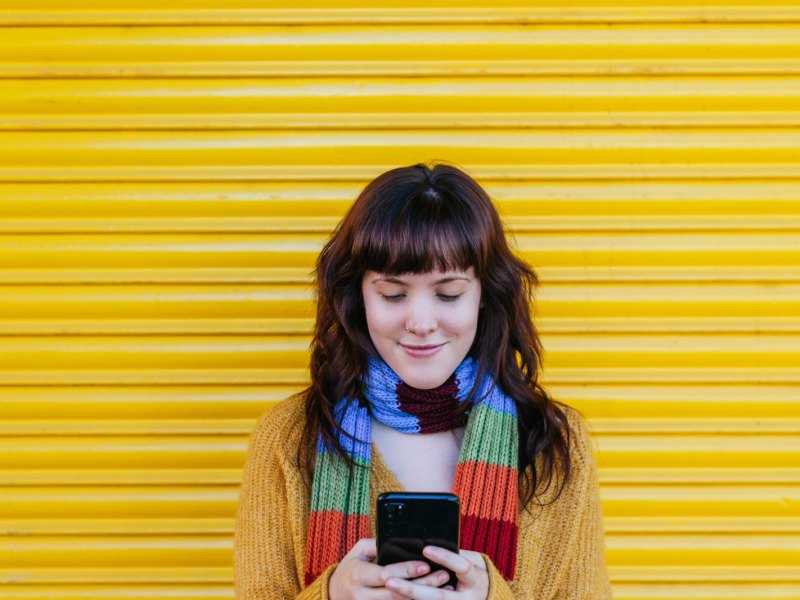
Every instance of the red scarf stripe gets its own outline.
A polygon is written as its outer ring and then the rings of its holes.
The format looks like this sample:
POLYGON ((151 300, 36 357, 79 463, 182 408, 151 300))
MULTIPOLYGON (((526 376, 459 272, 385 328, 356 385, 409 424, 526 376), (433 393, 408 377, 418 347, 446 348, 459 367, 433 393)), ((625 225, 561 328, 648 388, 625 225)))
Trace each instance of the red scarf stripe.
POLYGON ((309 553, 305 576, 306 586, 312 582, 331 564, 340 560, 359 539, 371 536, 371 525, 369 517, 365 515, 345 515, 340 511, 310 512, 309 523, 309 544, 306 548, 316 548, 317 552, 309 553))
POLYGON ((467 461, 457 464, 453 489, 455 494, 461 499, 461 515, 471 515, 486 519, 494 518, 509 521, 516 521, 518 511, 518 469, 483 462, 467 461), (484 482, 485 489, 488 493, 480 495, 467 493, 465 485, 473 485, 477 481, 484 482), (491 493, 492 489, 503 496, 499 497, 491 493))
POLYGON ((517 523, 498 519, 486 519, 470 515, 462 515, 461 526, 461 548, 479 551, 491 556, 495 565, 506 580, 513 580, 516 562, 517 530, 517 523), (476 540, 483 540, 483 546, 476 549, 476 540))

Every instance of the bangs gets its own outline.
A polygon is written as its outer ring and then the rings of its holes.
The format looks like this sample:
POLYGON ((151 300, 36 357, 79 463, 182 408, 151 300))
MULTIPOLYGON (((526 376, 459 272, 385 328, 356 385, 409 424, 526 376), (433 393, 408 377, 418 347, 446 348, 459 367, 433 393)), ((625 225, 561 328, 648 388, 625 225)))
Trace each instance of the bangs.
POLYGON ((437 194, 421 194, 416 197, 382 207, 384 214, 367 215, 354 240, 353 255, 359 258, 361 272, 369 270, 392 275, 407 273, 422 273, 434 271, 465 271, 473 266, 478 276, 482 270, 486 244, 486 233, 479 224, 468 218, 473 213, 456 200, 448 198, 446 202, 437 194))

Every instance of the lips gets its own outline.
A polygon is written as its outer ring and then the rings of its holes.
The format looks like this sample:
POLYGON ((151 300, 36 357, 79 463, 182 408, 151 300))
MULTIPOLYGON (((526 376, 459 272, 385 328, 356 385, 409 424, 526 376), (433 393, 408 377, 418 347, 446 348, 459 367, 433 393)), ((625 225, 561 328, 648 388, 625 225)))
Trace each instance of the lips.
POLYGON ((401 346, 406 353, 413 357, 421 358, 431 356, 437 353, 444 345, 444 344, 418 346, 413 346, 401 344, 401 346))

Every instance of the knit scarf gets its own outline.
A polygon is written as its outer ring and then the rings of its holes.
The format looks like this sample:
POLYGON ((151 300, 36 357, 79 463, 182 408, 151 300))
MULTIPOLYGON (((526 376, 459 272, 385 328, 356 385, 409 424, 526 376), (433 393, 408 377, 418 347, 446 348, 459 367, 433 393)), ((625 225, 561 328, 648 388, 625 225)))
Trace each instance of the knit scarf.
MULTIPOLYGON (((320 436, 318 441, 307 542, 305 581, 307 586, 330 565, 340 561, 359 538, 372 537, 370 521, 371 414, 378 421, 403 433, 422 434, 449 430, 464 424, 454 419, 453 411, 466 400, 476 383, 478 364, 468 356, 443 385, 431 390, 419 390, 406 385, 386 363, 370 357, 367 375, 363 378, 369 408, 352 399, 341 399, 334 408, 334 414, 341 428, 336 437, 355 464, 351 474, 341 456, 326 447, 320 436)), ((461 548, 487 553, 506 580, 513 580, 516 561, 518 497, 518 434, 516 405, 487 375, 480 382, 468 413, 465 433, 460 450, 452 490, 460 499, 461 523, 461 548)))

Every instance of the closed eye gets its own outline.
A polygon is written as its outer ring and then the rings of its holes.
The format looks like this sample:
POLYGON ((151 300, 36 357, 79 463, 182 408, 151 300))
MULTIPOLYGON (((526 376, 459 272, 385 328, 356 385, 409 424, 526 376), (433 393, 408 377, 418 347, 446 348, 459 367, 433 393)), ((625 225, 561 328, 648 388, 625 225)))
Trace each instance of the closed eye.
MULTIPOLYGON (((382 298, 387 301, 396 303, 401 301, 405 298, 406 294, 402 294, 390 295, 381 294, 382 298)), ((457 300, 462 294, 455 295, 437 294, 437 297, 444 302, 453 302, 457 300)))
POLYGON ((389 295, 385 295, 381 294, 382 298, 389 302, 398 302, 402 300, 405 296, 405 294, 389 295))

